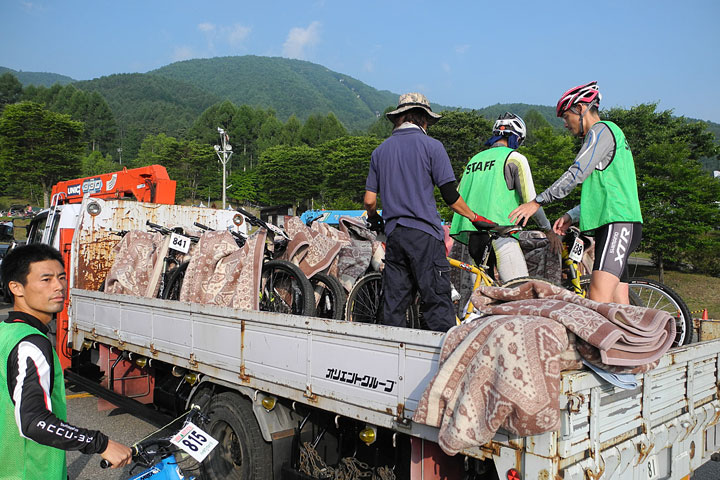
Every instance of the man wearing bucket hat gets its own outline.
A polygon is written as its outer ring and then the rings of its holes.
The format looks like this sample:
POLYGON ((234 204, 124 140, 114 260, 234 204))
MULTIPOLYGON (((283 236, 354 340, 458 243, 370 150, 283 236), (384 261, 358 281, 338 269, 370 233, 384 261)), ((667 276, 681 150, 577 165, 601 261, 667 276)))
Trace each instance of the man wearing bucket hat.
POLYGON ((457 192, 456 181, 449 158, 441 142, 427 135, 427 128, 437 122, 442 116, 433 112, 426 97, 419 93, 409 93, 400 96, 397 108, 385 115, 394 125, 393 133, 372 153, 364 200, 364 204, 368 214, 368 221, 378 229, 384 228, 387 235, 383 281, 384 285, 383 324, 395 326, 406 326, 406 311, 412 300, 413 292, 418 290, 422 298, 424 319, 430 330, 445 331, 455 324, 455 314, 451 298, 451 287, 444 243, 444 233, 434 197, 434 187, 438 186, 443 199, 452 210, 474 222, 484 220, 471 210, 457 192), (382 197, 383 217, 379 216, 376 209, 378 193, 382 197))
POLYGON ((566 128, 573 134, 584 139, 583 145, 573 164, 557 181, 533 200, 517 207, 510 215, 510 219, 524 225, 528 218, 541 206, 568 195, 578 184, 582 184, 580 205, 572 209, 555 222, 554 231, 563 235, 572 224, 579 221, 581 231, 595 231, 595 259, 591 278, 589 298, 601 302, 629 303, 627 259, 641 242, 642 222, 633 157, 623 132, 615 123, 599 119, 598 107, 602 96, 595 81, 572 88, 563 94, 557 104, 556 110, 557 116, 563 118, 566 128))

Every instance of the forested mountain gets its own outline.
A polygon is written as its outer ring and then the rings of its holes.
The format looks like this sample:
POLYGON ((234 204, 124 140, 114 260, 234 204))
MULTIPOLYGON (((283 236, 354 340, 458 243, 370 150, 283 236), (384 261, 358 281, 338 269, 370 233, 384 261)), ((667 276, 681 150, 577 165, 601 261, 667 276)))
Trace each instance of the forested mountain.
POLYGON ((238 105, 246 104, 254 107, 271 108, 275 110, 279 119, 283 121, 294 115, 303 121, 313 114, 326 115, 332 111, 348 130, 365 130, 389 105, 396 105, 398 95, 387 91, 379 91, 351 77, 330 70, 322 66, 305 61, 273 57, 240 56, 206 59, 199 59, 177 62, 148 73, 190 83, 223 99, 227 99, 238 105))
POLYGON ((204 110, 215 103, 221 101, 218 97, 192 85, 181 81, 149 74, 118 74, 87 81, 76 82, 74 86, 85 91, 100 93, 110 106, 120 129, 123 147, 128 152, 136 152, 145 135, 162 133, 172 136, 182 137, 204 110))
POLYGON ((24 86, 32 85, 49 87, 57 83, 64 85, 77 81, 72 78, 67 76, 54 73, 42 72, 28 72, 18 71, 5 67, 0 66, 0 75, 8 72, 12 73, 22 84, 24 86))

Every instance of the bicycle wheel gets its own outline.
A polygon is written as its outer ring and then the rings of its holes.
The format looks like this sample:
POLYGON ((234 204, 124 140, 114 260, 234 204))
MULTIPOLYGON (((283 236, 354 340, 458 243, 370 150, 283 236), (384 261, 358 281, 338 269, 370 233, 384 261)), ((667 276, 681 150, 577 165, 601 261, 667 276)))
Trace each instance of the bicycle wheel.
MULTIPOLYGON (((669 287, 657 281, 643 278, 631 278, 629 282, 629 299, 631 305, 662 310, 671 314, 676 320, 676 338, 673 343, 673 347, 690 344, 693 340, 692 319, 688 307, 678 294, 669 287)), ((587 290, 590 283, 590 275, 581 276, 581 285, 587 290)))
POLYGON ((162 299, 179 300, 181 290, 185 275, 189 262, 184 262, 170 272, 165 284, 165 287, 162 293, 162 299))
MULTIPOLYGON (((383 324, 383 291, 382 274, 379 272, 371 272, 360 278, 355 284, 347 297, 347 304, 344 318, 348 321, 355 322, 379 324, 383 324)), ((420 309, 420 297, 416 294, 413 301, 406 311, 406 328, 426 329, 420 309)))
POLYGON ((378 272, 372 272, 361 277, 355 284, 348 295, 345 316, 346 320, 352 322, 371 323, 375 324, 382 323, 383 292, 382 283, 382 274, 378 272))
POLYGON ((632 304, 665 311, 671 314, 676 320, 676 339, 672 346, 679 346, 691 344, 693 340, 693 328, 691 314, 686 304, 676 292, 669 287, 657 281, 643 278, 631 278, 629 284, 629 289, 635 296, 631 298, 631 302, 638 302, 632 304))
POLYGON ((281 260, 272 260, 263 263, 260 291, 260 310, 265 311, 310 316, 315 316, 314 294, 312 286, 301 269, 289 261, 281 260))
POLYGON ((344 315, 345 305, 347 298, 344 287, 335 277, 323 272, 318 272, 309 280, 314 290, 314 296, 316 313, 316 317, 342 320, 344 315))

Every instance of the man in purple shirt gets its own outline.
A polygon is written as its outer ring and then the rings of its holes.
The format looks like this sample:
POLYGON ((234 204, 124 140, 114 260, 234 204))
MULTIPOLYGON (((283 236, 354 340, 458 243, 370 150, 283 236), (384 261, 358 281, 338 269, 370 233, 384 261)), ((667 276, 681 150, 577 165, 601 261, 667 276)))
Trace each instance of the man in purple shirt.
POLYGON ((426 97, 418 92, 401 95, 397 109, 386 114, 394 126, 393 134, 372 153, 364 200, 369 222, 379 228, 383 225, 387 236, 383 277, 384 289, 383 324, 395 326, 406 326, 406 311, 412 300, 413 293, 419 290, 423 303, 423 316, 431 330, 446 331, 455 324, 455 314, 451 300, 450 267, 445 255, 444 234, 434 195, 434 187, 438 186, 444 201, 456 212, 474 222, 480 221, 480 217, 471 210, 457 192, 456 181, 449 158, 441 142, 428 136, 426 132, 441 116, 433 112, 426 97), (383 217, 379 216, 376 209, 378 193, 382 196, 383 217))

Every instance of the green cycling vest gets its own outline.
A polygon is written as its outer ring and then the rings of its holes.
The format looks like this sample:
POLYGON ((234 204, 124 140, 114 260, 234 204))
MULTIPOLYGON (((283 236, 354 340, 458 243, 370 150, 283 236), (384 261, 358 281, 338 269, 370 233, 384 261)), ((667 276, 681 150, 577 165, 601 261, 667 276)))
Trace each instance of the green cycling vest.
MULTIPOLYGON (((504 174, 504 170, 507 159, 514 150, 507 147, 494 147, 477 154, 471 158, 466 167, 459 186, 458 191, 467 204, 474 212, 491 220, 501 225, 510 225, 508 217, 511 211, 519 206, 522 202, 520 192, 508 189, 504 174)), ((477 232, 471 221, 465 217, 456 213, 453 217, 450 231, 450 235, 460 243, 468 244, 468 233, 477 232)))
POLYGON ((580 227, 581 231, 590 231, 612 222, 637 222, 642 223, 642 218, 638 196, 636 176, 633 157, 623 132, 616 124, 608 121, 598 122, 607 125, 615 140, 615 151, 613 156, 607 164, 599 165, 582 184, 581 194, 580 227))
MULTIPOLYGON (((14 405, 9 397, 7 371, 9 354, 18 343, 30 335, 44 335, 35 328, 25 323, 9 323, 2 321, 0 325, 0 451, 4 452, 2 461, 0 461, 0 480, 67 480, 66 463, 66 451, 35 442, 20 435, 14 414, 14 405)), ((51 394, 52 412, 60 419, 66 422, 66 400, 63 374, 57 354, 53 351, 54 361, 54 382, 51 394)))

